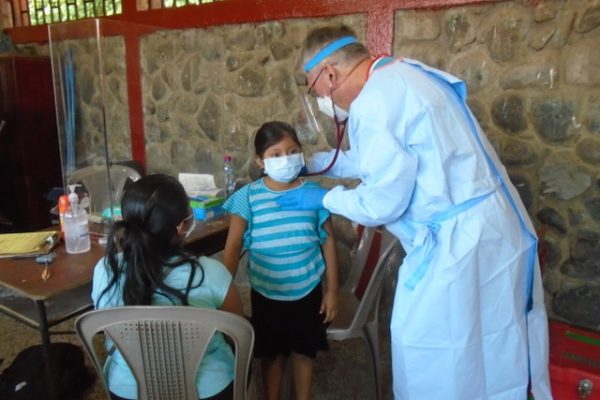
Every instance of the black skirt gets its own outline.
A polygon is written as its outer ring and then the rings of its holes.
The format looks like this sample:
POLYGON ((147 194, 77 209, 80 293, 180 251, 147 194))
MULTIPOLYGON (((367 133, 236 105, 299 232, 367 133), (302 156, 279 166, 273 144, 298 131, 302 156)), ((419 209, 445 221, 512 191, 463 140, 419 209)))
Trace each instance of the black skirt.
POLYGON ((252 315, 252 322, 255 332, 255 357, 263 358, 273 358, 280 355, 287 356, 293 352, 314 358, 317 351, 329 349, 326 334, 326 326, 323 321, 325 315, 319 313, 322 300, 322 287, 320 283, 306 296, 298 300, 290 301, 272 300, 252 289, 251 293, 252 315))

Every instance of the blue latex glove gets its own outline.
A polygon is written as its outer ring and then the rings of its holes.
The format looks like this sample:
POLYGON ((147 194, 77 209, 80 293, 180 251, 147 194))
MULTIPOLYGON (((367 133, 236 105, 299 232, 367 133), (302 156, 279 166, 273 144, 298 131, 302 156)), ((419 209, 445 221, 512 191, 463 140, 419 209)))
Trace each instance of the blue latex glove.
POLYGON ((294 190, 277 198, 276 201, 284 210, 315 210, 323 208, 323 199, 327 191, 326 189, 316 188, 299 188, 301 189, 294 190))

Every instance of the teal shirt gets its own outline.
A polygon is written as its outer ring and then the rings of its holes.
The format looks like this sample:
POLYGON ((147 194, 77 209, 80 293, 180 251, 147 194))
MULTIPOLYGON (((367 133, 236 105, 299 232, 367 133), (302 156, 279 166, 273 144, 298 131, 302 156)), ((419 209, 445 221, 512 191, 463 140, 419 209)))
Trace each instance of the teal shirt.
POLYGON ((290 301, 302 298, 312 291, 321 280, 325 267, 321 246, 329 236, 323 227, 324 222, 330 217, 330 213, 325 209, 305 211, 301 210, 283 210, 275 200, 280 196, 303 187, 319 187, 315 182, 304 182, 298 187, 282 191, 271 190, 264 183, 264 179, 260 179, 245 186, 233 194, 223 206, 229 212, 242 218, 247 221, 247 226, 243 239, 245 248, 249 250, 249 259, 248 272, 251 286, 264 296, 275 300, 290 301))
MULTIPOLYGON (((228 386, 232 382, 234 375, 234 356, 230 346, 225 341, 223 335, 217 332, 210 342, 204 357, 201 363, 197 377, 198 397, 205 398, 216 395, 228 386)), ((219 261, 201 256, 198 260, 204 271, 204 282, 199 286, 191 289, 188 299, 190 306, 213 309, 217 309, 221 307, 232 282, 232 277, 228 270, 219 261)), ((104 368, 110 391, 123 398, 132 399, 137 398, 137 385, 132 373, 121 355, 118 351, 114 351, 112 356, 108 358, 104 368)), ((97 309, 123 306, 122 291, 124 284, 124 278, 108 292, 100 298, 100 295, 112 277, 111 269, 105 265, 103 257, 97 264, 94 271, 92 297, 97 309)), ((185 264, 171 270, 165 281, 168 286, 185 290, 191 270, 190 264, 185 264)), ((166 297, 159 295, 154 295, 152 304, 157 305, 173 305, 166 297)), ((193 287, 199 282, 202 276, 202 270, 197 270, 193 287)), ((105 345, 107 351, 113 347, 111 340, 106 340, 105 345)))

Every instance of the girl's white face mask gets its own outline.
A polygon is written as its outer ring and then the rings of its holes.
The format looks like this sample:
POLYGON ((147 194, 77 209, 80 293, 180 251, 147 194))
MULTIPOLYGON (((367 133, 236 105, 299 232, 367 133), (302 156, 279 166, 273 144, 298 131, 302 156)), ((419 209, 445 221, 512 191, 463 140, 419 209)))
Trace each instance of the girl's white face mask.
POLYGON ((330 117, 335 119, 337 117, 338 122, 344 122, 348 117, 348 111, 347 111, 335 104, 330 96, 326 96, 317 98, 317 103, 320 111, 330 117))
POLYGON ((281 183, 289 183, 299 176, 302 169, 305 165, 303 153, 298 153, 285 156, 268 158, 264 159, 264 165, 265 173, 272 179, 281 183))

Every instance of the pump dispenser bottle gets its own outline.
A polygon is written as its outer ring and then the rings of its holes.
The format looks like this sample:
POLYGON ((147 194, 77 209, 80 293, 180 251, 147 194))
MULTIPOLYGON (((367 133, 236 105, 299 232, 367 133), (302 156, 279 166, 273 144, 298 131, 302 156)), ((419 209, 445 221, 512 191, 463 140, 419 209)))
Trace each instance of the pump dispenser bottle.
POLYGON ((83 253, 90 250, 91 245, 90 240, 88 220, 87 214, 84 208, 79 205, 79 200, 78 196, 75 192, 76 185, 69 185, 69 190, 70 192, 68 196, 69 204, 69 208, 64 217, 65 226, 64 227, 65 245, 67 253, 72 254, 76 254, 83 253))

